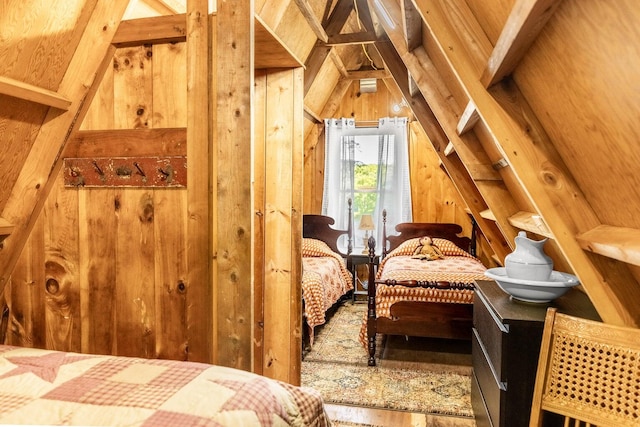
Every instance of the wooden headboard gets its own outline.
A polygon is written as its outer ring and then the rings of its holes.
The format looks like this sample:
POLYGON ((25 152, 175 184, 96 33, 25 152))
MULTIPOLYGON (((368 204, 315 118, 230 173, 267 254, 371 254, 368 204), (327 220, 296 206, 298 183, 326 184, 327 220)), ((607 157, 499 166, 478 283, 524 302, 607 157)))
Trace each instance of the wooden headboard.
MULTIPOLYGON (((388 236, 386 230, 386 211, 383 211, 383 242, 388 242, 388 249, 384 244, 382 254, 383 258, 391 251, 407 240, 424 236, 429 236, 433 238, 441 238, 449 240, 459 247, 475 256, 475 244, 474 239, 464 236, 459 235, 463 229, 459 224, 449 223, 401 223, 395 226, 395 230, 401 234, 388 236)), ((475 231, 471 236, 475 236, 475 231)))
POLYGON ((303 238, 312 238, 320 240, 324 242, 335 252, 340 254, 345 257, 351 253, 353 248, 352 219, 352 203, 350 198, 348 201, 348 226, 347 230, 341 230, 330 227, 336 222, 333 218, 324 215, 308 214, 303 215, 303 238), (347 251, 346 253, 338 249, 338 240, 342 235, 347 235, 348 241, 347 251))

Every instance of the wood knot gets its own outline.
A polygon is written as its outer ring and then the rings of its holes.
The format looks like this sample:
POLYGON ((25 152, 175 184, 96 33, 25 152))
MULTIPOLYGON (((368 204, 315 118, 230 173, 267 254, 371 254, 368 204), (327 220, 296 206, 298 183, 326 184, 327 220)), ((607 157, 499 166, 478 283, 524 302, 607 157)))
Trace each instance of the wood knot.
POLYGON ((179 281, 177 287, 179 293, 185 293, 186 289, 186 286, 184 282, 183 281, 179 281))
POLYGON ((47 292, 50 294, 54 295, 58 293, 60 288, 58 281, 52 278, 49 278, 46 282, 45 287, 47 292))

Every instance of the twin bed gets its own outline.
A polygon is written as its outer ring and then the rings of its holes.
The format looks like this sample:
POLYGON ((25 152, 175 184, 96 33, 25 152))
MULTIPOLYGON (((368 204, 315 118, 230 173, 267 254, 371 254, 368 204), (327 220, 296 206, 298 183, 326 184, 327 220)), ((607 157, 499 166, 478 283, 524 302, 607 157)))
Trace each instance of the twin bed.
POLYGON ((112 426, 227 426, 254 425, 285 426, 311 426, 322 427, 331 425, 325 413, 321 396, 313 389, 298 387, 244 371, 194 362, 83 354, 0 345, 0 424, 112 426))
POLYGON ((456 224, 432 223, 403 223, 395 226, 400 235, 386 236, 386 221, 384 221, 383 252, 377 272, 373 262, 375 243, 370 239, 369 283, 367 316, 360 331, 360 341, 367 346, 369 356, 368 365, 375 366, 376 334, 400 335, 470 340, 473 315, 472 306, 475 280, 483 280, 486 267, 475 256, 475 241, 467 237, 461 237, 462 227, 456 224), (416 254, 425 236, 430 237, 442 254, 442 259, 427 260, 416 254))
MULTIPOLYGON (((332 425, 325 413, 321 395, 313 389, 296 386, 244 371, 203 363, 75 353, 0 345, 0 424, 59 425, 198 426, 230 426, 251 425, 323 427, 332 425)), ((346 267, 345 257, 350 253, 351 231, 332 229, 333 219, 319 215, 304 216, 303 268, 305 320, 309 337, 313 340, 313 328, 325 322, 325 312, 352 289, 352 278, 346 267), (340 252, 337 241, 344 235, 348 238, 347 252, 340 252)))
MULTIPOLYGON (((368 365, 375 366, 376 334, 400 335, 470 340, 473 317, 474 280, 485 280, 484 272, 486 268, 475 255, 475 222, 471 238, 460 235, 462 228, 459 224, 437 223, 403 223, 396 226, 397 235, 386 235, 386 215, 383 214, 383 250, 379 265, 375 266, 375 241, 370 238, 369 245, 370 258, 367 303, 367 314, 360 331, 360 340, 368 351, 368 365), (427 260, 425 256, 416 254, 424 242, 428 236, 442 255, 441 259, 427 260)), ((325 323, 326 312, 353 289, 351 273, 345 269, 345 260, 351 252, 352 235, 350 225, 348 230, 333 229, 334 219, 320 215, 305 215, 303 223, 303 294, 306 341, 312 345, 315 327, 325 323), (349 237, 347 251, 340 250, 337 243, 339 238, 345 235, 349 237)))
MULTIPOLYGON (((336 222, 331 217, 320 215, 303 215, 302 273, 302 289, 304 312, 304 345, 309 348, 313 343, 315 328, 326 323, 326 313, 330 309, 353 289, 353 277, 346 267, 346 260, 352 249, 351 226, 346 230, 333 229, 332 225, 336 222), (346 240, 346 250, 340 249, 339 244, 341 237, 346 240)), ((349 219, 352 212, 349 208, 349 219)))

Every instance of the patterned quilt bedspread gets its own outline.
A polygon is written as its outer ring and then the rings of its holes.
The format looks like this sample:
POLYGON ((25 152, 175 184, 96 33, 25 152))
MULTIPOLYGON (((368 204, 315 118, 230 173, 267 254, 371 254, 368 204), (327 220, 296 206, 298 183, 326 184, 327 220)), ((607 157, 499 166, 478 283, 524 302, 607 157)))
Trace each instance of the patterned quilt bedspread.
MULTIPOLYGON (((413 258, 413 254, 419 244, 419 238, 408 240, 389 253, 381 263, 376 278, 384 280, 416 280, 432 282, 440 282, 444 281, 454 284, 465 284, 472 285, 475 280, 483 280, 486 267, 477 259, 448 240, 435 238, 432 242, 443 252, 444 258, 431 261, 413 258)), ((378 317, 390 317, 389 307, 396 302, 401 300, 455 303, 473 303, 473 289, 458 289, 412 288, 401 286, 390 286, 378 284, 376 295, 376 313, 378 317)))
POLYGON ((0 424, 125 426, 330 426, 320 394, 313 389, 297 387, 244 371, 201 363, 124 357, 80 354, 0 345, 0 424))
POLYGON ((334 252, 323 242, 316 239, 304 238, 302 248, 303 264, 302 291, 305 307, 305 316, 309 331, 311 342, 313 342, 313 328, 326 322, 325 314, 328 309, 353 287, 352 276, 346 267, 344 259, 338 254, 334 252))

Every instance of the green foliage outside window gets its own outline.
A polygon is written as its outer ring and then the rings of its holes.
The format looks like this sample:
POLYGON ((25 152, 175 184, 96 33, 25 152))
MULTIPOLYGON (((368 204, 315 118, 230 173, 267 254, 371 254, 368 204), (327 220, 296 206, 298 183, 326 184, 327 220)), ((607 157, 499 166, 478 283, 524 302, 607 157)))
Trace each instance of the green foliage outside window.
POLYGON ((358 222, 362 214, 372 214, 375 208, 378 196, 377 189, 377 182, 378 164, 365 164, 357 161, 354 168, 355 191, 354 198, 354 221, 358 222))

